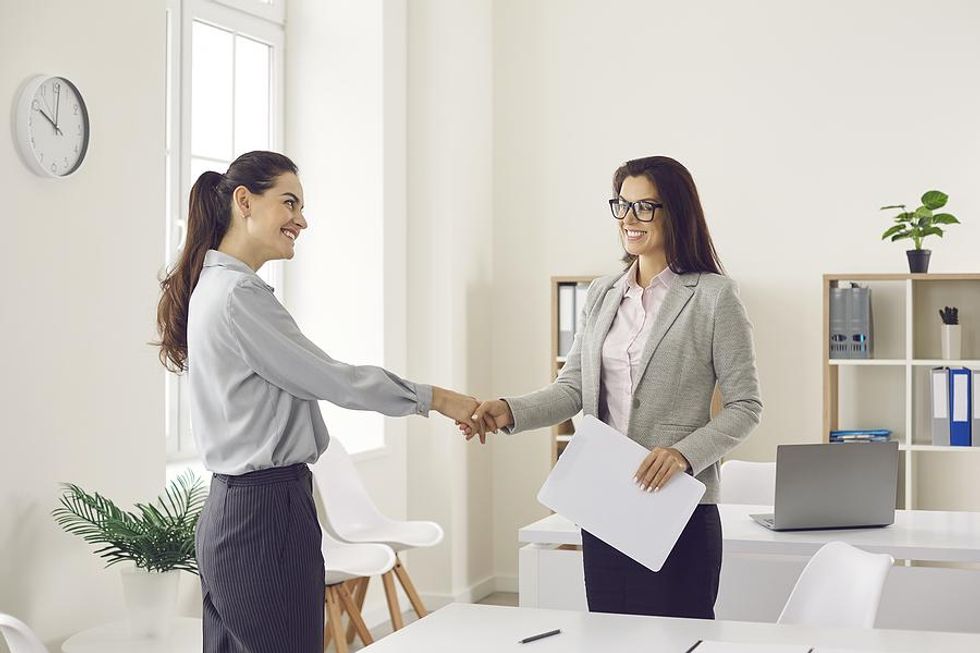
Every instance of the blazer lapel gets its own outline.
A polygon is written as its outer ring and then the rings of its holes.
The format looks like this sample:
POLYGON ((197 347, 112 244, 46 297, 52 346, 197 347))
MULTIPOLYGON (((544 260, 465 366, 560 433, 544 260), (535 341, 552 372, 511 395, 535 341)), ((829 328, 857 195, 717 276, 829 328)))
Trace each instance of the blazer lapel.
POLYGON ((600 384, 602 346, 617 313, 623 298, 622 292, 618 285, 614 284, 606 289, 597 317, 594 334, 592 340, 593 346, 588 353, 591 363, 592 386, 596 391, 593 398, 592 415, 598 415, 598 396, 600 384))
POLYGON ((654 322, 647 342, 644 348, 640 364, 637 387, 642 380, 653 356, 666 334, 694 293, 694 289, 700 278, 700 273, 681 274, 675 280, 668 292, 654 322))

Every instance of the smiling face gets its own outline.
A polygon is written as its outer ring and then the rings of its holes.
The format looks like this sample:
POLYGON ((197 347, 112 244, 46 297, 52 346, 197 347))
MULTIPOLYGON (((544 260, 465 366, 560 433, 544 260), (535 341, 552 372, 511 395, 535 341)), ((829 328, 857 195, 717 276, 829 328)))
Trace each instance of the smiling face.
MULTIPOLYGON (((623 246, 627 253, 636 256, 658 256, 663 254, 664 246, 662 224, 664 217, 664 208, 656 208, 652 222, 643 222, 638 220, 633 210, 628 211, 624 219, 616 221, 623 246)), ((655 184, 647 176, 627 176, 624 180, 618 196, 629 202, 635 202, 643 200, 662 203, 655 184)))
POLYGON ((260 195, 252 193, 243 187, 236 188, 234 195, 236 207, 242 216, 248 216, 244 220, 245 238, 252 260, 263 263, 270 260, 283 259, 290 259, 294 256, 295 242, 307 224, 303 215, 303 189, 295 173, 287 172, 277 177, 272 187, 260 195))

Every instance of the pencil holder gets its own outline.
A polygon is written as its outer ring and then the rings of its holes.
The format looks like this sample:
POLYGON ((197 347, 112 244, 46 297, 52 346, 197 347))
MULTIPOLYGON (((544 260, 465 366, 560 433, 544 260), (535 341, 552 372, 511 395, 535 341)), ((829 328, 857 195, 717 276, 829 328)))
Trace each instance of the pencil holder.
POLYGON ((941 333, 942 357, 945 360, 957 360, 961 358, 961 325, 957 324, 941 324, 941 333))

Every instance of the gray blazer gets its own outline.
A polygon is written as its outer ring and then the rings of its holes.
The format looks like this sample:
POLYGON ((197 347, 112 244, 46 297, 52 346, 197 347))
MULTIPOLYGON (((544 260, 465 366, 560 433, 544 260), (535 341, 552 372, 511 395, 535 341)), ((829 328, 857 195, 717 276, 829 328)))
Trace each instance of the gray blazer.
MULTIPOLYGON (((683 273, 674 278, 651 331, 642 357, 640 378, 633 396, 627 436, 647 448, 674 447, 689 460, 692 472, 707 488, 701 503, 719 502, 719 460, 751 432, 760 420, 762 409, 750 323, 731 278, 710 273, 683 273), (723 409, 711 420, 710 403, 716 381, 722 395, 723 409)), ((595 279, 589 289, 574 341, 562 371, 553 383, 527 395, 506 398, 515 419, 511 433, 557 424, 581 412, 597 417, 602 345, 621 304, 622 294, 614 285, 624 274, 620 273, 595 279)))

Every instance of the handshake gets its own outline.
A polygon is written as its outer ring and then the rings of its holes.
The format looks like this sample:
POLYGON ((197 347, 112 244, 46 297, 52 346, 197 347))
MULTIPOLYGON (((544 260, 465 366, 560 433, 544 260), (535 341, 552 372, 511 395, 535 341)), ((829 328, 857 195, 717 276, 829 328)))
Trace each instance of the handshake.
POLYGON ((433 386, 432 408, 447 417, 453 419, 467 440, 478 434, 481 443, 485 443, 487 432, 496 433, 498 429, 514 425, 513 415, 508 404, 502 400, 481 401, 473 397, 433 386))

